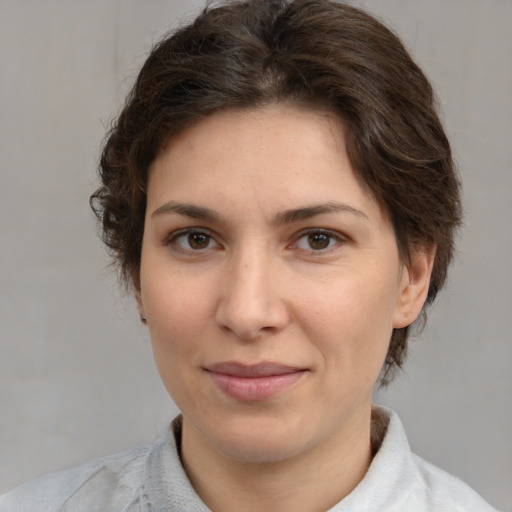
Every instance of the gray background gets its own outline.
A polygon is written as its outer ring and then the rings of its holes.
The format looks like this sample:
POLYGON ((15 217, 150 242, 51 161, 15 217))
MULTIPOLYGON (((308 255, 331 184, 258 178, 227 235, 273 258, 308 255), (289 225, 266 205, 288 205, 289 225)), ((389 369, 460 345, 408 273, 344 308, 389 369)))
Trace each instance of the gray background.
MULTIPOLYGON (((152 43, 179 19, 187 19, 203 2, 114 0, 0 0, 0 350, 0 492, 39 474, 153 441, 176 411, 154 370, 147 336, 136 315, 132 297, 123 297, 106 265, 107 258, 95 232, 95 223, 88 207, 88 196, 96 185, 95 171, 101 139, 152 43)), ((392 405, 401 415, 414 451, 466 480, 494 505, 510 512, 512 469, 512 371, 511 201, 512 65, 512 2, 508 0, 371 0, 356 2, 382 17, 399 33, 437 88, 446 124, 463 176, 466 213, 466 225, 448 287, 434 308, 424 334, 414 342, 406 372, 378 400, 392 405)))

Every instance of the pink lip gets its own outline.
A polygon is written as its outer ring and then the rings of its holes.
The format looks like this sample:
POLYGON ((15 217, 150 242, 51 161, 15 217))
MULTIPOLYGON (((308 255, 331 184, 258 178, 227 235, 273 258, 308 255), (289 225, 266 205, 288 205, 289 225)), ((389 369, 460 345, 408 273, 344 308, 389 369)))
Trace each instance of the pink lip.
POLYGON ((219 389, 232 398, 243 401, 259 401, 268 399, 293 385, 306 373, 305 369, 274 363, 266 362, 253 365, 246 365, 235 362, 226 362, 212 365, 206 368, 219 389))

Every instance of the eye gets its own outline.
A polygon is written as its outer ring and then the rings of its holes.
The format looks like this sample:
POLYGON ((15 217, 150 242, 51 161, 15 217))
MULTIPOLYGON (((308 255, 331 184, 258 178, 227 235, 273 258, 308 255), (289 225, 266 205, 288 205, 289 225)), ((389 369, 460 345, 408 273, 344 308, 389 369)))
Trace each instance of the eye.
POLYGON ((302 250, 318 252, 325 251, 334 247, 342 241, 342 237, 329 231, 321 230, 310 230, 299 237, 292 247, 297 248, 302 250))
POLYGON ((203 231, 187 229, 188 230, 181 230, 176 233, 173 233, 166 242, 166 245, 170 245, 181 251, 203 251, 207 249, 218 248, 219 244, 215 240, 209 233, 203 231))

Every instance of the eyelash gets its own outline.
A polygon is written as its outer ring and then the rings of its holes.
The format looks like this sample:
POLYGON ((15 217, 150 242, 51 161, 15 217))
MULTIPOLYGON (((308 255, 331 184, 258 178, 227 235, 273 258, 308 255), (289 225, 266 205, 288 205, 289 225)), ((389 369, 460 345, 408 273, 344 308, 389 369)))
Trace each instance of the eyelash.
POLYGON ((314 235, 316 236, 320 235, 326 237, 328 241, 328 246, 324 248, 318 249, 308 248, 302 249, 311 254, 323 254, 330 251, 336 246, 346 241, 347 240, 343 236, 332 231, 327 230, 323 229, 313 228, 307 230, 300 233, 295 242, 291 243, 291 247, 297 247, 300 241, 306 237, 309 237, 314 235))
MULTIPOLYGON (((207 230, 196 228, 186 228, 172 233, 164 242, 164 246, 173 246, 173 249, 178 252, 190 253, 198 255, 209 249, 220 247, 220 244, 216 241, 214 236, 207 230), (179 245, 178 240, 188 238, 188 242, 193 235, 203 236, 207 238, 207 246, 202 248, 183 247, 179 245), (217 247, 208 247, 213 240, 217 247)), ((338 245, 346 242, 346 238, 335 232, 323 229, 316 228, 312 228, 298 234, 294 242, 287 246, 289 248, 295 248, 314 255, 316 254, 320 255, 328 252, 338 245), (309 236, 317 236, 326 237, 327 242, 327 246, 319 249, 307 248, 299 248, 299 242, 309 236)))
MULTIPOLYGON (((189 240, 192 235, 201 235, 208 238, 208 246, 212 240, 215 241, 215 237, 206 230, 202 229, 191 228, 187 228, 172 233, 164 242, 164 246, 173 246, 173 249, 179 252, 188 252, 200 254, 204 249, 208 249, 211 247, 207 247, 200 249, 189 247, 182 247, 177 243, 181 238, 185 239, 189 236, 189 240)), ((219 245, 216 241, 215 243, 219 245)))

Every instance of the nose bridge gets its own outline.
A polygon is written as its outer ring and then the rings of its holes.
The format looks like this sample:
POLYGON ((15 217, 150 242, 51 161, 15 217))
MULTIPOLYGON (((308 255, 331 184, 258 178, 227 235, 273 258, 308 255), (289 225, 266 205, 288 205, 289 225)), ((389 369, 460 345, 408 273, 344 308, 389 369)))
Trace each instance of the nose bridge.
POLYGON ((276 331, 282 328, 287 322, 287 312, 277 279, 279 274, 277 257, 271 254, 264 240, 255 240, 241 246, 231 257, 225 275, 225 280, 217 312, 217 320, 222 327, 235 333, 242 339, 253 339, 259 337, 265 332, 276 331))

